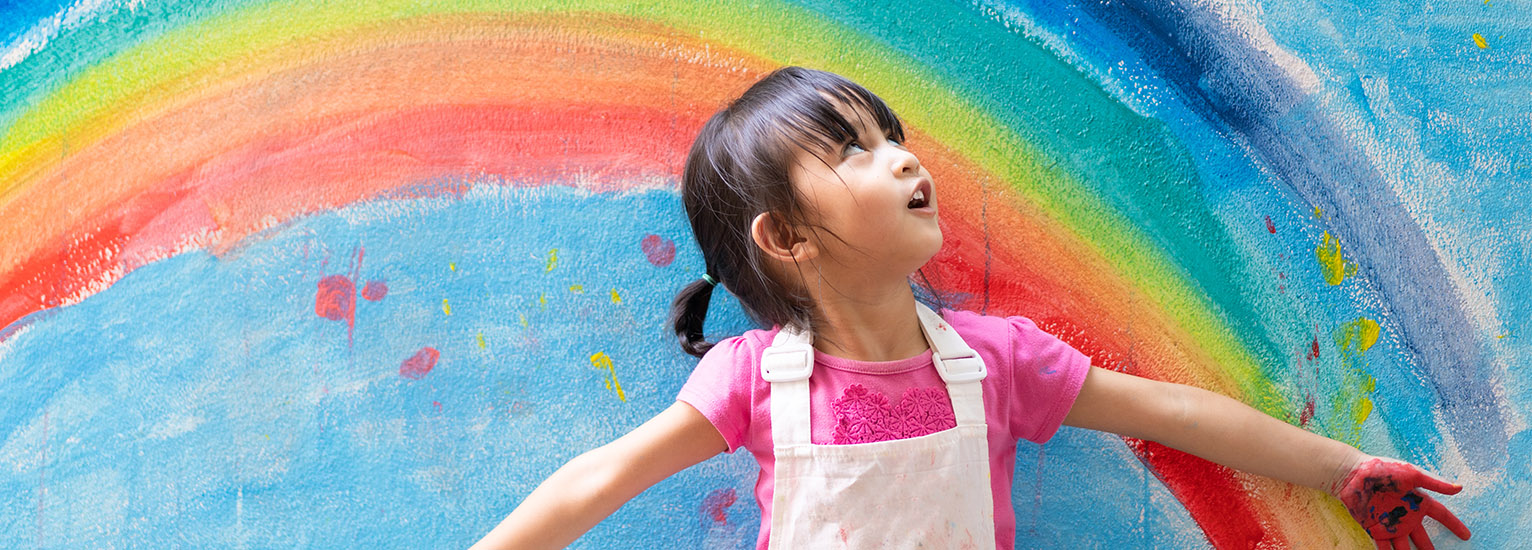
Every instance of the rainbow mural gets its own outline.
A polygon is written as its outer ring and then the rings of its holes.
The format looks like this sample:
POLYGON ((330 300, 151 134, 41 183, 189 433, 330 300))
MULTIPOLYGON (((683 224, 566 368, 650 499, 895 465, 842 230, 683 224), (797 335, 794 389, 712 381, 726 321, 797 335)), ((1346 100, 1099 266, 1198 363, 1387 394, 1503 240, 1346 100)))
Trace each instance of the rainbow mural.
MULTIPOLYGON (((925 271, 951 301, 986 314, 1028 316, 1112 369, 1214 389, 1306 429, 1425 466, 1468 486, 1446 502, 1476 533, 1470 544, 1437 533, 1438 547, 1509 548, 1532 524, 1521 503, 1532 484, 1528 373, 1532 229, 1521 214, 1532 195, 1530 9, 1526 3, 1361 2, 1360 8, 1311 2, 802 2, 712 0, 657 2, 380 1, 362 2, 87 0, 0 6, 0 494, 0 546, 9 548, 148 547, 467 547, 563 461, 627 431, 669 404, 692 366, 663 326, 670 298, 701 266, 675 190, 686 148, 705 119, 770 69, 799 64, 845 74, 890 101, 941 190, 946 247, 925 271)), ((1018 548, 1370 548, 1338 503, 1310 490, 1230 471, 1152 443, 1066 428, 1049 444, 1020 446, 1015 486, 1018 548)), ((578 542, 578 548, 741 548, 755 541, 754 463, 743 453, 703 462, 643 494, 578 542)), ((727 297, 709 318, 714 339, 751 328, 727 297)))

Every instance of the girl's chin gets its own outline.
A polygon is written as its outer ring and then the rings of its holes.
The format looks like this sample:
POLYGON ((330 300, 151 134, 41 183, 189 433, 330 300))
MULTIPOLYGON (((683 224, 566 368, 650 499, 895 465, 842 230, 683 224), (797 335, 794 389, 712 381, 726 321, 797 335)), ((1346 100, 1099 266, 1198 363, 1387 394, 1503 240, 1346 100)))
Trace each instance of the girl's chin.
POLYGON ((939 234, 934 242, 922 247, 922 250, 913 259, 917 269, 923 267, 932 261, 940 252, 943 244, 939 234))

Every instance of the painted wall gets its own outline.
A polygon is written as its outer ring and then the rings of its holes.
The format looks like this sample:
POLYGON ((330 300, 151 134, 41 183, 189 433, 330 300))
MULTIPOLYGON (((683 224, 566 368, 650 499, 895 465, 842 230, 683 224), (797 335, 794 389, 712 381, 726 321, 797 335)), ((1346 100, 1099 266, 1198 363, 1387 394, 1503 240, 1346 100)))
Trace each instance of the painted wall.
MULTIPOLYGON (((663 326, 670 298, 702 265, 675 193, 680 163, 702 121, 765 72, 792 63, 840 72, 881 94, 906 121, 914 148, 942 186, 946 249, 932 264, 935 282, 963 306, 992 314, 1025 314, 1111 368, 1216 389, 1315 432, 1418 463, 1468 485, 1446 501, 1476 532, 1472 545, 1437 536, 1439 548, 1507 548, 1532 526, 1523 497, 1532 486, 1532 432, 1528 432, 1532 241, 1524 212, 1532 195, 1532 9, 1526 2, 1236 2, 1133 0, 1125 2, 565 2, 467 1, 285 2, 102 1, 9 3, 0 8, 0 543, 7 548, 226 547, 466 547, 563 461, 625 432, 670 403, 695 361, 681 353, 663 326)), ((1014 488, 1020 547, 1326 548, 1364 543, 1344 511, 1318 493, 1228 471, 1152 444, 1067 428, 1045 446, 1022 444, 1014 488)), ((708 460, 643 494, 576 544, 581 548, 740 548, 755 539, 754 462, 743 453, 708 460)), ((713 339, 750 328, 736 303, 717 299, 709 323, 713 339)))

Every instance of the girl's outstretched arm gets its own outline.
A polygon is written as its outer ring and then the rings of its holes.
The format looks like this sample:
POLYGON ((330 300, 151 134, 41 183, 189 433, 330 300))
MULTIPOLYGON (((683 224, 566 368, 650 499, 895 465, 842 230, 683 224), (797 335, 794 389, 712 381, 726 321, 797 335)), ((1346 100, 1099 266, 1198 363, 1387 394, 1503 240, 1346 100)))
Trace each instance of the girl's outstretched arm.
POLYGON ((1451 512, 1416 487, 1454 495, 1462 487, 1434 477, 1407 463, 1369 456, 1350 446, 1282 422, 1229 397, 1195 387, 1150 380, 1093 366, 1064 424, 1154 441, 1235 469, 1325 491, 1341 499, 1356 520, 1374 537, 1380 549, 1407 550, 1411 540, 1420 548, 1433 548, 1419 522, 1426 516, 1435 518, 1464 540, 1470 532, 1451 512))
POLYGON ((617 440, 572 459, 548 478, 519 504, 515 510, 470 550, 510 549, 522 550, 563 548, 645 489, 681 470, 727 450, 726 442, 709 420, 689 404, 678 402, 617 440))

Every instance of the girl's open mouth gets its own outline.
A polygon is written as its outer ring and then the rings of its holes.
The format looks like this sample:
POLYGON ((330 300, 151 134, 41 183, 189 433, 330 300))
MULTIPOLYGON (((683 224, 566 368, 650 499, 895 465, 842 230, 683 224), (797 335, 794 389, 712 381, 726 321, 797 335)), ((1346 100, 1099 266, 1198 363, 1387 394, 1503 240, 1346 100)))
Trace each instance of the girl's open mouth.
POLYGON ((920 209, 928 207, 931 203, 930 199, 932 194, 932 186, 929 180, 922 180, 916 187, 915 191, 907 205, 908 209, 920 209))

